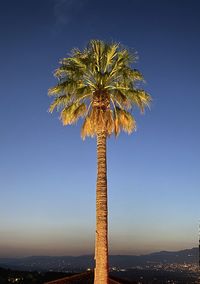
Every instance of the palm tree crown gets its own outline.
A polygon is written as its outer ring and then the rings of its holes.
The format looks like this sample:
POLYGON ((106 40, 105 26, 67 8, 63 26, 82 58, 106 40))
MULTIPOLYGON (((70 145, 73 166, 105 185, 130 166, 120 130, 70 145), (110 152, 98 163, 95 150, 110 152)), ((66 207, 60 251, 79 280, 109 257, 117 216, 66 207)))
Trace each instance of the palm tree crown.
POLYGON ((55 97, 53 102, 48 110, 52 113, 56 109, 60 111, 60 117, 64 125, 74 124, 80 117, 84 117, 84 121, 81 132, 83 140, 86 136, 95 136, 98 132, 105 131, 107 136, 113 133, 117 136, 121 129, 129 133, 136 129, 136 124, 134 118, 130 112, 133 105, 137 106, 143 113, 145 107, 149 105, 151 99, 150 95, 140 88, 138 82, 143 81, 143 75, 137 70, 131 68, 131 63, 136 62, 136 56, 117 43, 106 43, 100 40, 91 40, 85 49, 81 51, 78 49, 73 49, 70 57, 60 60, 60 67, 56 70, 54 74, 58 81, 57 85, 49 89, 49 95, 55 97))

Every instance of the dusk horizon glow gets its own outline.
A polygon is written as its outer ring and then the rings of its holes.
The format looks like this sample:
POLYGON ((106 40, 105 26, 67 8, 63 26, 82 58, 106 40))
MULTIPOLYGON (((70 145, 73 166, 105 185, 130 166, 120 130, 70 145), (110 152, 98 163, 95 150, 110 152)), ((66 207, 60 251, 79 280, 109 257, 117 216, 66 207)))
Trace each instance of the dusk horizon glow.
POLYGON ((95 220, 96 158, 96 139, 87 138, 82 142, 80 135, 81 122, 71 126, 64 127, 59 119, 59 113, 49 115, 48 110, 51 99, 47 96, 48 88, 57 84, 52 72, 59 66, 59 60, 67 56, 74 47, 83 49, 90 39, 101 39, 109 42, 114 41, 136 51, 139 56, 138 62, 133 66, 141 71, 145 79, 144 89, 150 93, 153 99, 150 109, 142 116, 137 109, 133 110, 138 130, 131 135, 121 133, 117 139, 113 136, 108 139, 108 166, 109 240, 109 254, 143 254, 164 250, 175 251, 198 246, 198 224, 200 216, 199 204, 200 136, 199 126, 200 116, 199 108, 200 102, 199 88, 200 62, 200 5, 199 1, 179 0, 170 1, 147 0, 101 1, 101 6, 97 1, 87 0, 52 0, 8 1, 2 0, 0 9, 1 51, 1 72, 0 87, 1 91, 0 118, 1 141, 0 154, 0 257, 16 257, 36 255, 75 255, 94 254, 95 220))

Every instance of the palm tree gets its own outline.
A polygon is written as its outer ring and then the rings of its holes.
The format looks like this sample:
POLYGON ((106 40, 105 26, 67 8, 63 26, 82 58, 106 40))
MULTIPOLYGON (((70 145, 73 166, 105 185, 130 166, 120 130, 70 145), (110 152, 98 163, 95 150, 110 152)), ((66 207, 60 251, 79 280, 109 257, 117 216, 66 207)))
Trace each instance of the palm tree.
POLYGON ((83 140, 87 136, 96 137, 97 141, 97 171, 96 194, 96 231, 95 254, 95 284, 108 284, 108 231, 107 182, 106 147, 107 138, 113 133, 117 137, 122 129, 129 134, 136 129, 136 123, 130 112, 133 106, 137 106, 144 113, 145 106, 149 106, 152 97, 139 87, 139 83, 144 80, 142 74, 137 70, 131 68, 131 63, 136 62, 136 56, 117 43, 106 43, 100 40, 91 40, 84 50, 73 49, 70 57, 65 58, 60 61, 60 67, 56 70, 54 74, 58 81, 57 85, 49 89, 49 95, 54 97, 54 100, 50 106, 49 111, 52 113, 56 108, 60 113, 60 118, 64 126, 75 123, 80 117, 84 117, 81 133, 83 140))

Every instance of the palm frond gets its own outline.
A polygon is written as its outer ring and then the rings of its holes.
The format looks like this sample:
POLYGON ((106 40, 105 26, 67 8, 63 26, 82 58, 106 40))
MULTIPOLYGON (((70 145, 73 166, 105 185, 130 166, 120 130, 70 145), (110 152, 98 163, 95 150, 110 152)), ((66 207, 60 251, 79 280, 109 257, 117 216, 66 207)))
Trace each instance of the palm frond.
POLYGON ((49 108, 49 112, 51 113, 53 112, 56 107, 58 111, 59 109, 64 107, 68 105, 66 104, 68 104, 70 100, 70 96, 68 95, 62 95, 64 96, 60 96, 56 98, 55 99, 52 104, 51 104, 49 108))
POLYGON ((131 107, 131 103, 130 101, 124 93, 117 89, 115 89, 114 91, 113 89, 112 95, 112 99, 117 102, 118 105, 122 108, 122 107, 128 109, 132 108, 131 107))
POLYGON ((151 100, 151 96, 148 93, 143 90, 139 89, 135 90, 136 89, 129 89, 127 92, 127 96, 130 100, 132 104, 137 106, 141 111, 143 113, 145 109, 145 107, 149 107, 152 99, 151 100))
POLYGON ((105 47, 104 64, 104 72, 108 72, 110 71, 109 68, 113 63, 114 59, 117 55, 117 51, 119 47, 119 44, 118 43, 114 43, 110 45, 108 44, 107 43, 105 47))
POLYGON ((59 84, 53 87, 49 88, 48 93, 49 96, 54 96, 66 94, 71 93, 79 87, 79 82, 72 79, 72 78, 68 78, 64 80, 63 81, 58 83, 59 84))
POLYGON ((60 119, 62 120, 64 126, 65 125, 69 125, 75 123, 78 119, 86 114, 87 110, 87 106, 83 103, 81 104, 72 104, 69 106, 65 108, 61 111, 60 119))
POLYGON ((132 115, 127 111, 121 109, 117 107, 116 110, 117 108, 117 117, 119 125, 119 127, 123 129, 123 130, 129 134, 135 130, 136 130, 136 123, 132 115))
POLYGON ((85 120, 84 121, 83 126, 82 124, 81 135, 82 139, 84 140, 86 136, 89 136, 94 137, 95 135, 95 131, 93 125, 92 125, 90 116, 87 116, 85 120))
POLYGON ((91 48, 92 53, 95 60, 95 65, 98 71, 101 71, 102 61, 103 54, 105 46, 105 43, 103 41, 99 40, 91 40, 89 44, 89 48, 91 48))

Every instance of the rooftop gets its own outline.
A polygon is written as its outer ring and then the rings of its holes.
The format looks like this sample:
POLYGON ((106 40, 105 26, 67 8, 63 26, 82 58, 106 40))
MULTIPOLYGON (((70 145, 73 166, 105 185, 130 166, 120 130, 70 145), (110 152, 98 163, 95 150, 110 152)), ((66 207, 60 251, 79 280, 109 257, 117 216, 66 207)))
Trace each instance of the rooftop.
MULTIPOLYGON (((43 283, 45 284, 93 284, 94 278, 94 273, 92 272, 84 272, 79 274, 67 277, 56 280, 55 280, 48 282, 43 283)), ((113 279, 109 278, 109 284, 121 284, 121 282, 119 282, 113 279)))

